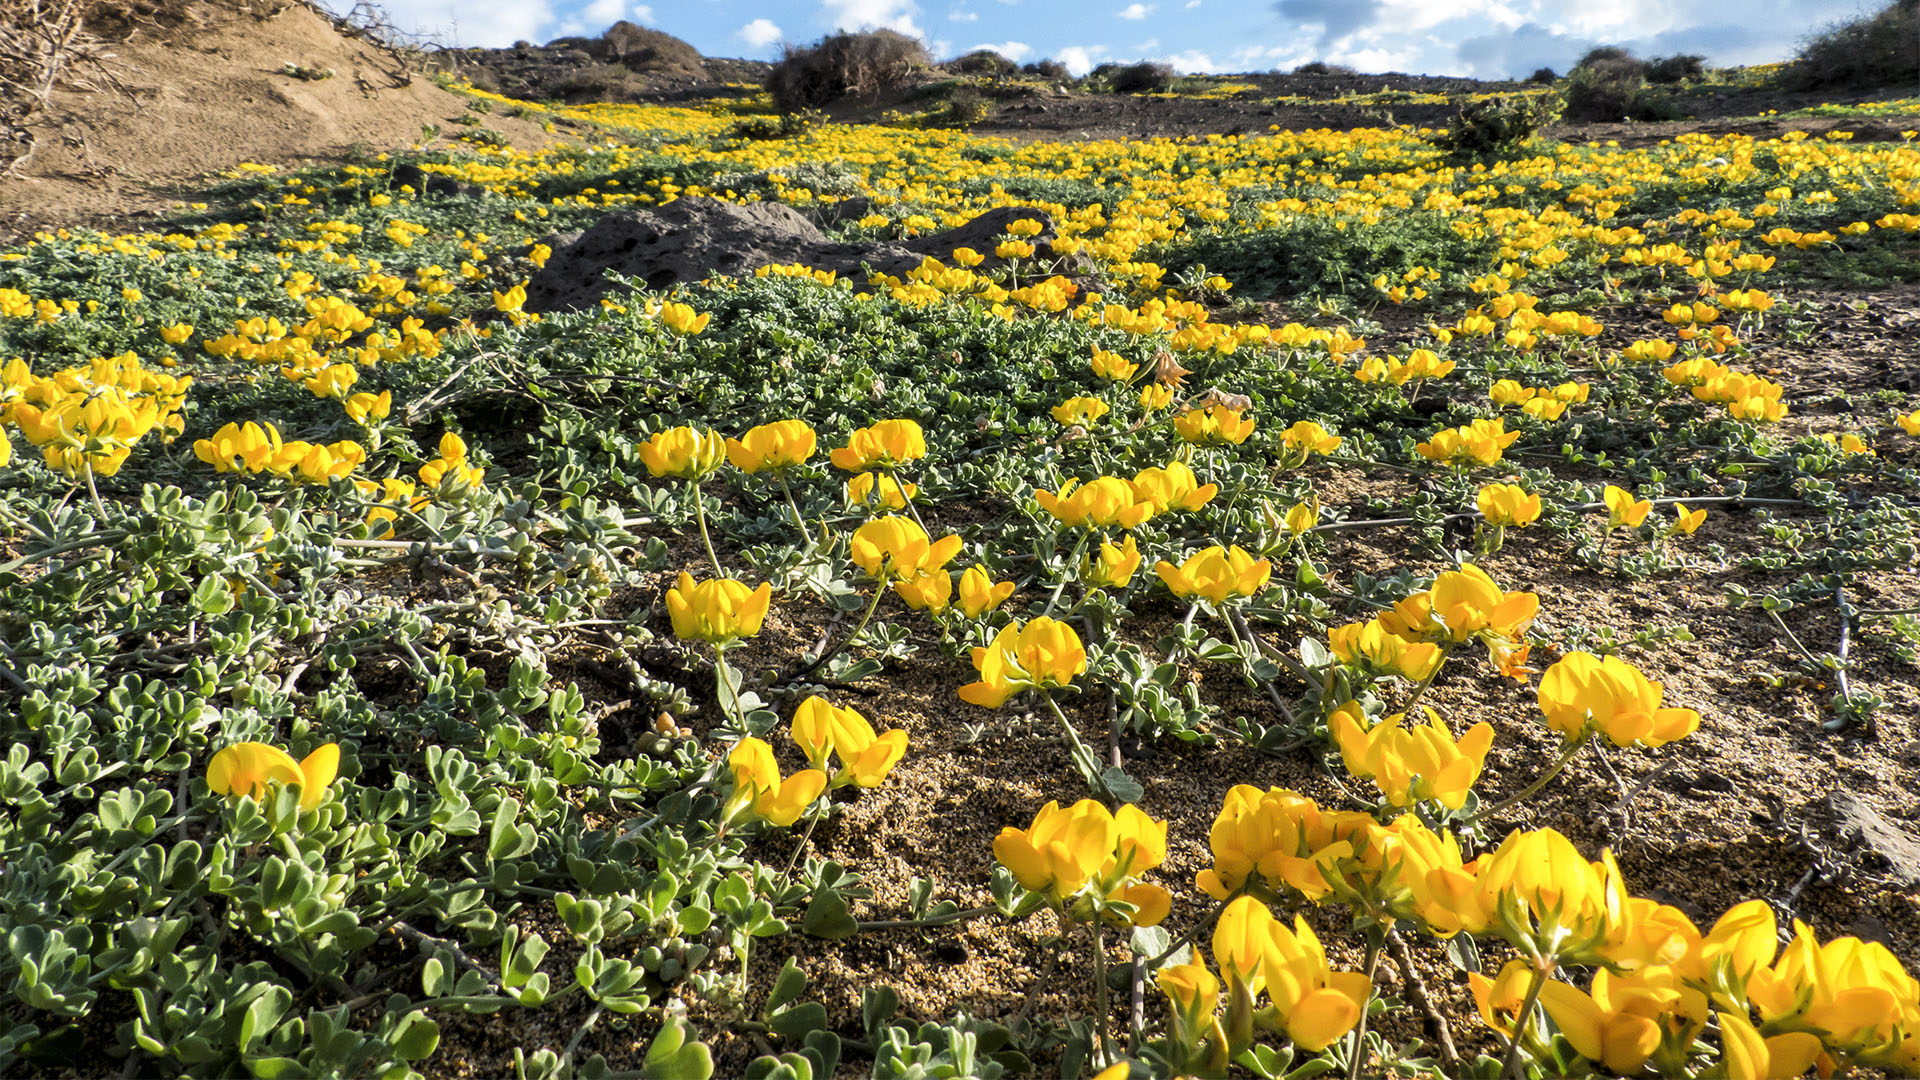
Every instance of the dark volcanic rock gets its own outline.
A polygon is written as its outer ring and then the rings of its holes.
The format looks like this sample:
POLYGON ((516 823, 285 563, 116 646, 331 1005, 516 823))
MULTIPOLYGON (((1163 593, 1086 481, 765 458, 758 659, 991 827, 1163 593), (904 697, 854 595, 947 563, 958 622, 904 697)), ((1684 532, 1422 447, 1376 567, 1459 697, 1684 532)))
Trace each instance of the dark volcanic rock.
POLYGON ((797 263, 863 278, 866 270, 898 275, 914 268, 928 255, 948 262, 955 247, 970 247, 988 257, 987 267, 997 264, 991 253, 1008 225, 1019 218, 1036 218, 1044 228, 1034 241, 1038 258, 1051 258, 1052 222, 1044 213, 1026 208, 995 208, 954 229, 902 242, 852 243, 831 240, 799 212, 778 203, 732 203, 699 197, 679 199, 654 209, 616 212, 575 236, 549 238, 554 253, 527 284, 527 311, 545 312, 591 308, 615 286, 606 276, 608 269, 638 280, 650 289, 665 290, 677 284, 700 281, 713 274, 746 275, 763 265, 797 263))
POLYGON ((1837 819, 1838 831, 1842 837, 1859 842, 1885 862, 1892 873, 1909 884, 1920 884, 1920 838, 1911 829, 1886 818, 1850 791, 1836 790, 1830 794, 1829 801, 1837 819))

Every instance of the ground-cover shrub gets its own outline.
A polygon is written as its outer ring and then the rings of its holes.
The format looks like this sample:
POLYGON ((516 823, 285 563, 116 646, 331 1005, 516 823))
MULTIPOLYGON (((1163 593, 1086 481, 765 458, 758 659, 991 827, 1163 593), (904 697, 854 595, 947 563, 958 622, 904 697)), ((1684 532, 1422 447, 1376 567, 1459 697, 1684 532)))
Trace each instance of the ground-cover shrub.
POLYGON ((1920 400, 1889 387, 1845 399, 1772 354, 1827 328, 1791 281, 1907 251, 1920 224, 1912 145, 1688 136, 1643 149, 1567 146, 1462 166, 1410 131, 1305 132, 1247 139, 1054 144, 827 125, 778 144, 729 138, 732 116, 653 105, 552 111, 636 141, 530 155, 504 148, 291 174, 243 168, 188 215, 141 234, 50 233, 0 256, 0 861, 6 1073, 437 1076, 485 1049, 472 1024, 514 1035, 479 1071, 533 1076, 1072 1075, 1131 1059, 1147 1075, 1247 1072, 1794 1074, 1823 1054, 1837 1067, 1912 1068, 1914 961, 1805 904, 1783 950, 1764 885, 1730 884, 1686 913, 1652 897, 1673 850, 1643 827, 1605 854, 1585 812, 1615 799, 1605 777, 1718 764, 1697 748, 1779 736, 1684 674, 1688 628, 1646 625, 1608 602, 1715 579, 1689 623, 1729 610, 1800 648, 1754 665, 1834 732, 1898 731, 1912 676, 1863 657, 1912 603, 1920 400), (552 238, 607 210, 690 196, 869 202, 862 235, 926 232, 1007 202, 1045 210, 1057 232, 1048 262, 1020 235, 894 276, 842 279, 792 266, 537 316, 523 302, 552 238), (1041 950, 1070 954, 1038 1016, 969 1014, 950 985, 908 1009, 884 958, 989 941, 1021 960, 1005 999, 1037 997, 1041 950), (1458 1046, 1424 1032, 1386 955, 1460 965, 1483 1009, 1448 1009, 1458 1046), (1628 979, 1656 1004, 1631 1039, 1592 1038, 1594 1010, 1628 979), (401 165, 477 187, 486 197, 445 196, 395 178, 401 165), (1296 306, 1225 318, 1242 295, 1296 306))

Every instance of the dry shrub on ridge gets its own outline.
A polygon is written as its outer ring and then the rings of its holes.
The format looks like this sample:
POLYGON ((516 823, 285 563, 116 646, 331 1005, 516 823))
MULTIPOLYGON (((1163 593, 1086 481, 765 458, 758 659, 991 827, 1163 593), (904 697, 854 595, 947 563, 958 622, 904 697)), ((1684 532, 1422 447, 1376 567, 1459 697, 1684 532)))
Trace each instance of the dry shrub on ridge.
POLYGON ((931 56, 918 40, 890 30, 879 30, 860 33, 836 33, 807 47, 786 47, 783 58, 770 69, 765 84, 777 108, 784 112, 823 106, 844 98, 866 95, 900 86, 915 72, 931 66, 931 56))
POLYGON ((1781 83, 1791 90, 1812 90, 1832 88, 1871 89, 1920 86, 1920 0, 1897 0, 1873 15, 1837 23, 1808 39, 1782 74, 1781 83))

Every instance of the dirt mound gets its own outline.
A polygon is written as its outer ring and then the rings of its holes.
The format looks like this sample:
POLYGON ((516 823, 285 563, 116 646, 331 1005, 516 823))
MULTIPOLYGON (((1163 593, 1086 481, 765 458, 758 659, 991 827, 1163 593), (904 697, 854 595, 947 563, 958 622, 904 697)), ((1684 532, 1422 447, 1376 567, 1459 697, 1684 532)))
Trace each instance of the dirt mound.
MULTIPOLYGON (((417 144, 427 124, 438 125, 444 139, 462 135, 465 100, 408 71, 396 56, 368 40, 349 37, 334 19, 304 4, 251 7, 242 0, 179 0, 167 4, 117 7, 115 18, 89 20, 108 38, 99 61, 52 91, 45 110, 30 123, 35 149, 0 185, 0 237, 58 224, 125 227, 184 198, 196 179, 246 161, 285 165, 417 144)), ((516 146, 532 148, 553 140, 534 123, 493 113, 484 125, 516 146)))
POLYGON ((708 198, 682 198, 651 211, 622 211, 609 215, 582 233, 560 235, 547 242, 555 249, 544 267, 528 281, 526 309, 543 312, 590 308, 617 286, 605 277, 608 270, 637 279, 653 290, 705 279, 711 274, 744 275, 763 265, 796 263, 864 278, 863 268, 898 275, 917 266, 929 254, 946 262, 955 248, 968 247, 988 256, 987 266, 999 262, 990 255, 1009 223, 1022 217, 1038 220, 1044 228, 1033 240, 1039 258, 1051 258, 1052 221, 1042 212, 1025 208, 996 208, 950 230, 900 242, 852 243, 831 240, 797 210, 775 203, 734 204, 708 198))
POLYGON ((705 58, 691 44, 671 35, 623 21, 611 26, 597 38, 575 36, 558 38, 540 47, 524 41, 506 49, 472 48, 440 51, 433 56, 434 64, 487 90, 524 100, 582 102, 656 101, 715 96, 724 93, 730 84, 760 84, 770 65, 763 62, 705 58))

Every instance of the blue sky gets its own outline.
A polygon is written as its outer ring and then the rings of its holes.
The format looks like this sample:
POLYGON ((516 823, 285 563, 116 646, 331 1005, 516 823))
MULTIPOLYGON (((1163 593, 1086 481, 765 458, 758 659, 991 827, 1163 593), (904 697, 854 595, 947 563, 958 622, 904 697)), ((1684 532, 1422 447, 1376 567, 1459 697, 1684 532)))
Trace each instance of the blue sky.
POLYGON ((1785 59, 1807 32, 1859 10, 1848 0, 1488 0, 685 0, 535 0, 478 4, 465 0, 386 0, 382 4, 399 27, 451 44, 504 46, 520 39, 542 42, 569 34, 594 34, 623 18, 673 34, 695 45, 704 55, 772 59, 783 42, 805 43, 836 30, 888 27, 921 38, 940 59, 985 46, 1019 60, 1060 59, 1076 74, 1105 61, 1164 60, 1185 71, 1220 72, 1283 70, 1316 58, 1364 70, 1522 78, 1543 64, 1562 71, 1593 44, 1626 44, 1644 55, 1684 52, 1703 53, 1717 66, 1785 59))

